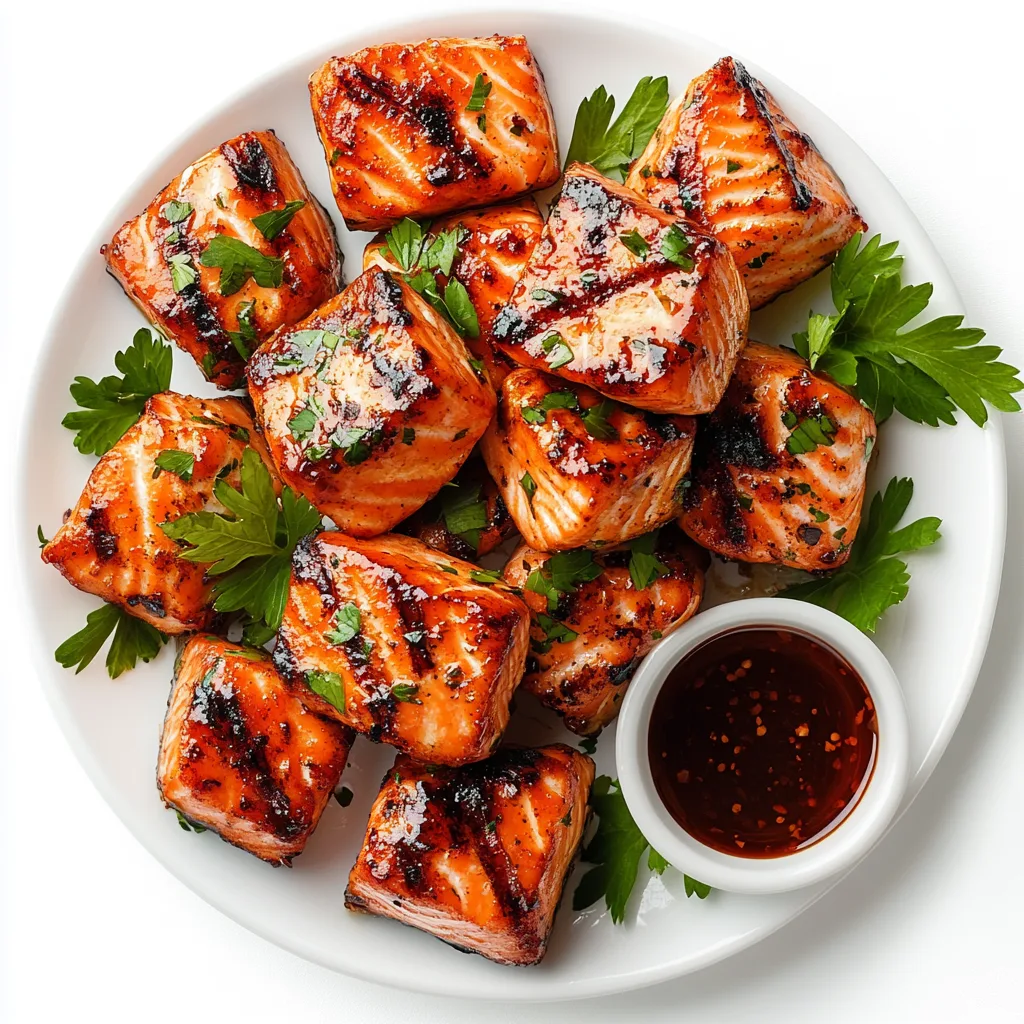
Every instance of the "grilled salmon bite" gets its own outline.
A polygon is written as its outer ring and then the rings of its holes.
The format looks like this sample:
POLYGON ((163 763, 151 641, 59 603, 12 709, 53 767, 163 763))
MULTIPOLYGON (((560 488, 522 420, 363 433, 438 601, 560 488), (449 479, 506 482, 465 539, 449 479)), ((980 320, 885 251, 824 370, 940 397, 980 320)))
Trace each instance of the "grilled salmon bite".
POLYGON ((773 562, 807 570, 834 569, 846 561, 860 524, 868 461, 875 440, 876 424, 870 411, 826 375, 811 370, 805 360, 795 354, 752 342, 743 353, 723 402, 701 426, 693 459, 692 484, 684 493, 684 511, 679 523, 696 542, 725 557, 748 562, 773 562))
POLYGON ((532 615, 531 650, 522 687, 563 717, 566 727, 579 735, 594 735, 617 716, 622 698, 637 666, 659 639, 676 629, 696 613, 702 597, 708 556, 686 540, 675 526, 661 531, 654 551, 661 573, 640 590, 630 574, 630 550, 605 551, 593 557, 602 570, 596 578, 575 584, 574 591, 559 596, 558 606, 552 611, 543 595, 524 589, 531 574, 543 568, 554 556, 522 546, 509 558, 503 577, 512 586, 522 590, 532 615))
POLYGON ((415 45, 394 43, 366 48, 348 56, 331 58, 310 77, 312 112, 328 162, 336 201, 349 229, 383 230, 404 217, 429 218, 461 208, 506 201, 555 183, 560 170, 554 121, 541 73, 524 37, 495 35, 488 38, 430 39, 415 45))
POLYGON ((685 95, 671 106, 626 180, 628 186, 665 210, 694 219, 728 246, 742 275, 752 308, 756 309, 810 277, 827 265, 854 233, 867 229, 841 180, 807 136, 798 130, 760 81, 750 75, 741 63, 727 56, 691 83, 685 95))
POLYGON ((587 821, 587 805, 594 774, 593 761, 569 747, 561 744, 533 749, 503 749, 487 761, 457 769, 427 767, 401 755, 384 779, 371 813, 364 845, 350 874, 344 901, 349 909, 385 916, 428 932, 463 951, 477 953, 501 964, 526 966, 539 962, 545 954, 554 916, 587 821))
POLYGON ((671 520, 680 511, 678 489, 689 468, 696 427, 693 417, 660 416, 620 405, 586 388, 531 369, 519 369, 503 382, 498 414, 481 442, 481 451, 508 510, 527 543, 538 550, 553 551, 582 546, 619 543, 648 532, 671 520))
POLYGON ((333 717, 375 740, 389 743, 427 763, 457 765, 485 758, 499 741, 508 722, 511 694, 522 677, 529 632, 529 614, 522 600, 502 585, 490 586, 472 581, 478 567, 438 552, 411 538, 393 535, 360 541, 336 532, 326 532, 303 540, 295 551, 289 595, 275 651, 275 663, 312 710, 333 717))
POLYGON ((637 407, 661 413, 694 414, 710 411, 721 397, 746 337, 749 315, 747 299, 734 264, 725 247, 703 231, 664 212, 584 164, 571 164, 543 232, 508 303, 493 325, 494 340, 510 358, 523 365, 545 369, 637 407))
POLYGON ((203 628, 212 616, 210 584, 205 580, 206 565, 178 558, 179 546, 162 531, 160 524, 196 511, 227 512, 213 494, 218 478, 238 489, 243 450, 250 444, 270 463, 247 410, 239 400, 231 398, 204 400, 167 392, 148 400, 142 416, 97 463, 79 500, 53 538, 42 550, 42 560, 56 566, 75 587, 118 605, 169 635, 203 628), (179 473, 160 469, 155 460, 168 450, 192 455, 191 468, 179 473))
POLYGON ((124 224, 104 250, 108 268, 143 314, 194 358, 208 380, 225 389, 244 386, 243 371, 250 353, 278 327, 299 321, 341 288, 341 258, 331 222, 307 187, 283 145, 272 131, 245 132, 197 159, 160 192, 143 213, 124 224), (253 220, 284 208, 291 203, 292 214, 285 224, 253 220), (255 272, 227 271, 225 259, 240 260, 255 272))
POLYGON ((163 729, 157 775, 163 801, 190 821, 216 832, 221 838, 268 862, 286 864, 304 848, 342 774, 354 733, 346 727, 308 711, 277 674, 266 651, 242 647, 215 636, 199 635, 188 641, 178 659, 163 729))
POLYGON ((280 331, 255 354, 249 366, 249 387, 258 420, 282 479, 353 536, 372 536, 386 531, 419 508, 453 478, 486 427, 495 409, 495 392, 471 364, 466 347, 448 323, 414 291, 384 270, 368 269, 342 293, 301 324, 280 331))
MULTIPOLYGON (((541 235, 543 221, 536 203, 531 197, 516 202, 449 216, 432 222, 430 230, 435 237, 445 232, 458 231, 460 240, 458 252, 451 267, 451 275, 465 286, 478 318, 479 332, 477 338, 467 338, 466 343, 472 355, 484 363, 492 383, 497 388, 513 366, 494 344, 491 332, 496 317, 511 296, 513 289, 541 235)), ((379 237, 367 245, 364 255, 364 268, 376 265, 392 271, 400 270, 383 238, 379 237)), ((437 270, 435 274, 439 294, 443 294, 448 277, 437 270)))

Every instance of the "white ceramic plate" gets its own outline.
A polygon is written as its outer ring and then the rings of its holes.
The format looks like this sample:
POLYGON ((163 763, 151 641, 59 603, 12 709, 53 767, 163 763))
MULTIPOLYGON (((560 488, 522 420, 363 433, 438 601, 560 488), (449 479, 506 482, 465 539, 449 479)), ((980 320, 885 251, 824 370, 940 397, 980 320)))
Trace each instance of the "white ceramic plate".
MULTIPOLYGON (((383 26, 373 33, 333 40, 229 102, 166 152, 101 224, 55 312, 33 379, 21 466, 23 591, 35 612, 37 628, 31 638, 40 680, 75 751, 102 794, 143 844, 184 883, 238 922, 307 959, 362 978, 426 992, 507 1000, 575 998, 635 988, 683 974, 721 959, 770 934, 820 896, 826 887, 771 897, 743 897, 716 893, 705 902, 684 899, 680 874, 639 883, 624 926, 614 927, 600 908, 576 915, 566 894, 546 961, 531 969, 506 968, 463 954, 420 932, 343 909, 343 890, 379 779, 390 762, 392 751, 358 739, 344 780, 357 794, 346 810, 332 802, 311 842, 292 870, 275 870, 207 834, 185 834, 157 797, 154 778, 158 739, 171 673, 172 650, 114 683, 107 678, 100 657, 79 677, 55 664, 52 651, 80 626, 97 601, 74 590, 35 557, 35 525, 52 534, 64 509, 74 504, 94 461, 77 453, 60 421, 70 405, 67 388, 74 374, 110 374, 114 352, 128 343, 141 317, 104 270, 98 247, 192 159, 240 131, 273 127, 285 142, 314 192, 333 209, 326 167, 310 116, 306 78, 325 58, 373 43, 448 35, 526 34, 545 72, 565 150, 579 100, 603 82, 622 102, 643 74, 668 74, 673 95, 728 50, 667 27, 565 14, 501 12, 451 16, 383 26)), ((981 431, 968 422, 956 428, 930 429, 896 418, 884 427, 873 471, 874 485, 895 473, 914 476, 916 493, 911 513, 942 516, 944 538, 940 547, 913 557, 911 597, 887 617, 877 639, 903 682, 911 721, 913 772, 908 803, 934 768, 963 711, 986 645, 997 595, 1004 540, 1004 448, 998 419, 981 431), (970 467, 970 487, 961 484, 964 466, 970 467)), ((934 314, 963 311, 954 286, 927 236, 881 172, 835 124, 761 68, 751 66, 840 172, 872 229, 904 243, 906 280, 935 282, 934 314)), ((754 316, 752 337, 784 343, 811 308, 828 309, 826 274, 754 316)), ((513 735, 535 739, 571 738, 525 696, 516 712, 513 735)), ((188 358, 176 350, 173 386, 178 391, 212 394, 188 358)), ((358 269, 365 236, 345 232, 336 216, 350 276, 358 269)), ((614 774, 612 736, 607 732, 599 743, 598 770, 614 774)))

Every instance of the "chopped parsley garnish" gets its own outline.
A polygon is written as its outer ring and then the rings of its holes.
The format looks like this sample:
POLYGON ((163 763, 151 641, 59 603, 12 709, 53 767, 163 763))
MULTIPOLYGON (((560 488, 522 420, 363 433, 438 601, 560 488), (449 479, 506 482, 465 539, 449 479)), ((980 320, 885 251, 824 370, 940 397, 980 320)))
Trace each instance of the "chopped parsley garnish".
POLYGON ((544 654, 548 653, 555 642, 570 642, 578 639, 578 633, 559 621, 543 613, 534 614, 534 620, 544 634, 544 641, 531 641, 531 647, 538 653, 544 654))
POLYGON ((166 220, 172 224, 176 224, 181 223, 188 219, 194 209, 193 205, 187 202, 180 202, 176 200, 172 200, 165 204, 161 211, 166 220))
POLYGON ((106 604, 87 614, 85 626, 62 643, 55 651, 55 660, 65 668, 75 667, 76 675, 89 665, 113 632, 113 639, 106 657, 106 667, 110 678, 117 678, 124 672, 135 667, 138 660, 150 662, 170 638, 142 620, 131 615, 116 605, 106 604))
MULTIPOLYGON (((626 805, 617 781, 607 776, 599 776, 594 783, 591 796, 591 805, 599 819, 597 832, 583 850, 582 860, 594 865, 581 879, 573 895, 573 910, 583 910, 603 898, 614 924, 624 920, 627 903, 636 881, 641 857, 648 850, 648 869, 661 875, 669 865, 667 861, 651 847, 637 826, 626 805)), ((695 895, 704 900, 711 888, 684 876, 686 896, 695 895)))
MULTIPOLYGON (((301 440, 314 431, 319 421, 318 408, 319 402, 314 395, 307 400, 306 406, 287 422, 288 429, 294 439, 301 440)), ((322 415, 322 406, 320 406, 320 415, 322 415)))
POLYGON ((614 426, 610 423, 608 418, 616 407, 616 403, 609 399, 604 399, 586 409, 581 414, 581 419, 589 434, 599 440, 613 441, 618 439, 619 435, 614 426))
POLYGON ((307 672, 305 678, 306 683, 311 690, 320 696, 342 713, 346 711, 346 700, 343 679, 337 672, 313 670, 307 672))
POLYGON ((579 406, 578 398, 572 391, 565 389, 554 392, 550 392, 544 396, 538 406, 521 406, 521 414, 525 422, 533 424, 546 422, 546 413, 554 409, 561 409, 578 410, 579 406))
POLYGON ((912 420, 933 425, 955 423, 954 409, 962 409, 977 425, 984 425, 989 415, 986 403, 1003 412, 1019 411, 1020 405, 1013 395, 1024 388, 1016 367, 997 361, 1002 349, 991 345, 979 345, 985 333, 980 329, 962 327, 963 316, 943 316, 909 330, 900 330, 926 309, 934 290, 931 284, 903 286, 901 278, 902 257, 895 255, 898 242, 883 243, 877 234, 860 249, 861 235, 857 233, 839 253, 831 268, 831 289, 835 315, 811 314, 806 332, 793 336, 798 353, 842 384, 853 389, 881 423, 896 411, 912 420))
POLYGON ((793 455, 799 455, 811 452, 821 445, 827 447, 833 445, 836 427, 826 414, 821 414, 799 420, 793 412, 788 410, 783 416, 783 424, 791 429, 791 433, 787 440, 786 447, 788 452, 793 455))
POLYGON ((645 589, 655 580, 670 573, 671 568, 658 560, 654 553, 657 546, 659 531, 655 530, 630 542, 630 552, 629 571, 634 587, 639 590, 645 589))
POLYGON ((481 584, 492 584, 501 582, 503 578, 500 572, 493 570, 472 570, 469 574, 471 581, 481 584))
POLYGON ((578 745, 580 750, 588 755, 592 755, 596 752, 597 742, 597 736, 592 737, 585 737, 581 739, 578 745))
POLYGON ((572 362, 575 357, 571 348, 557 332, 550 332, 542 341, 542 348, 551 370, 555 370, 572 362))
POLYGON ((474 83, 472 94, 465 109, 469 112, 478 112, 483 110, 487 99, 492 89, 492 83, 486 80, 482 72, 477 74, 474 83))
POLYGON ((208 830, 203 826, 196 823, 188 819, 182 814, 180 810, 174 809, 179 827, 184 831, 199 834, 203 833, 208 830))
POLYGON ((283 259, 266 255, 239 239, 225 235, 216 235, 200 255, 200 263, 206 268, 220 268, 220 294, 231 295, 240 290, 250 276, 262 287, 273 288, 280 286, 283 278, 283 259))
POLYGON ((252 319, 255 303, 250 300, 239 304, 236 314, 238 323, 238 331, 227 331, 228 336, 239 355, 244 361, 248 361, 258 339, 252 319))
POLYGON ((447 489, 440 495, 441 517, 448 532, 458 536, 468 543, 475 551, 479 546, 480 532, 488 526, 487 501, 481 498, 481 485, 457 484, 452 488, 447 489))
POLYGON ((421 700, 417 699, 419 685, 414 683, 396 683, 391 686, 390 694, 396 701, 408 703, 422 704, 421 700))
POLYGON ((575 592, 580 584, 591 581, 600 576, 603 570, 602 566, 595 562, 591 551, 581 548, 554 554, 539 568, 532 571, 527 580, 526 589, 545 596, 547 600, 548 610, 554 612, 562 595, 575 592))
POLYGON ((178 252, 170 255, 167 260, 171 275, 172 287, 175 293, 179 293, 197 281, 198 272, 193 263, 191 255, 186 252, 178 252))
MULTIPOLYGON (((906 562, 895 556, 933 545, 940 537, 941 520, 932 516, 920 519, 897 529, 913 496, 913 481, 908 478, 892 478, 883 492, 877 493, 872 500, 866 522, 861 527, 847 561, 838 569, 782 591, 783 596, 807 601, 829 609, 845 618, 866 633, 874 632, 881 617, 889 608, 903 601, 909 592, 910 576, 906 562)), ((846 532, 843 527, 832 536, 841 541, 846 532)))
POLYGON ((486 135, 487 125, 486 114, 481 113, 477 119, 477 126, 481 133, 486 135))
POLYGON ((252 222, 268 242, 277 238, 287 227, 297 212, 306 206, 305 200, 288 201, 283 208, 272 210, 252 218, 252 222))
POLYGON ((341 645, 353 639, 361 631, 361 613, 358 607, 352 603, 348 603, 335 613, 335 629, 325 634, 326 641, 333 645, 341 645))
POLYGON ((534 288, 531 293, 531 296, 535 301, 543 303, 547 306, 552 306, 556 305, 562 300, 563 296, 559 293, 548 289, 540 288, 534 288))
POLYGON ((195 463, 195 457, 193 453, 174 449, 167 449, 160 452, 154 460, 155 466, 152 476, 157 479, 162 471, 167 471, 173 473, 186 483, 191 481, 195 463))
POLYGON ((741 163, 733 160, 727 160, 727 173, 731 174, 738 170, 742 167, 741 163))
POLYGON ((615 96, 609 96, 604 86, 599 86, 590 97, 583 100, 578 109, 565 165, 577 161, 591 165, 601 173, 620 182, 624 181, 631 162, 642 153, 668 106, 669 99, 667 78, 646 76, 639 81, 615 121, 611 121, 615 106, 615 96))
POLYGON ((692 257, 692 249, 693 241, 677 225, 673 224, 668 229, 663 236, 660 250, 663 258, 687 271, 692 271, 694 267, 694 261, 692 257))
POLYGON ((39 544, 40 549, 44 548, 49 542, 49 541, 44 534, 41 525, 37 525, 37 537, 39 544))
POLYGON ((536 484, 529 472, 525 472, 520 481, 520 485, 526 494, 529 502, 532 508, 533 498, 537 489, 536 484))
POLYGON ((156 332, 143 328, 135 333, 131 346, 115 354, 114 363, 123 376, 106 376, 97 382, 79 375, 70 386, 71 396, 81 409, 64 415, 62 425, 75 432, 74 445, 81 453, 101 455, 108 451, 141 416, 148 398, 169 389, 172 369, 172 350, 156 332))
POLYGON ((403 427, 401 439, 401 443, 408 446, 412 445, 415 439, 415 429, 410 427, 403 427))
POLYGON ((646 260, 650 247, 648 243, 636 229, 632 229, 630 232, 619 235, 619 239, 626 247, 629 251, 642 260, 646 260))
POLYGON ((226 513, 201 512, 191 513, 160 525, 168 537, 189 546, 179 552, 179 557, 195 562, 211 563, 205 571, 214 579, 214 608, 218 611, 246 611, 251 618, 275 629, 279 627, 287 598, 292 552, 300 539, 322 526, 321 514, 305 499, 284 486, 279 500, 275 494, 273 478, 257 452, 248 447, 243 453, 240 471, 241 490, 236 490, 223 479, 214 482, 214 496, 227 509, 226 513))

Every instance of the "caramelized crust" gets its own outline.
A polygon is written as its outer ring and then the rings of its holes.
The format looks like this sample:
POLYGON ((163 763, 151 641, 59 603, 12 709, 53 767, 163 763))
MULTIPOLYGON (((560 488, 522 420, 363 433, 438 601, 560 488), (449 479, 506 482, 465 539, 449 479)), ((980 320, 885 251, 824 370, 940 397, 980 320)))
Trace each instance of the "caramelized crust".
POLYGON ((728 246, 742 275, 752 308, 756 309, 820 271, 855 233, 867 228, 838 176, 806 135, 800 132, 760 81, 752 77, 740 63, 727 56, 691 83, 685 95, 672 105, 627 178, 627 186, 666 211, 694 219, 728 246))
POLYGON ((104 251, 109 270, 148 319, 194 358, 208 379, 222 389, 242 387, 246 357, 277 328, 300 320, 341 288, 341 260, 332 223, 308 189, 282 143, 272 131, 242 133, 196 160, 158 194, 143 213, 124 224, 104 251), (221 269, 201 266, 200 256, 213 239, 220 235, 241 240, 266 255, 284 260, 281 287, 262 287, 250 276, 234 294, 221 295, 221 269), (268 242, 251 219, 293 201, 306 202, 280 234, 268 242), (187 260, 197 276, 195 282, 175 291, 171 271, 172 260, 187 260), (167 203, 190 204, 194 210, 176 224, 167 218, 167 203))
POLYGON ((331 58, 310 77, 312 112, 328 161, 335 197, 349 229, 383 230, 404 217, 428 218, 462 208, 509 200, 555 183, 560 172, 554 121, 541 73, 524 37, 495 35, 487 38, 430 39, 415 45, 394 43, 366 48, 349 56, 331 58), (471 103, 477 78, 482 75, 483 88, 490 87, 482 105, 471 103))
POLYGON ((617 716, 621 701, 639 663, 661 638, 679 627, 697 612, 703 593, 707 556, 672 527, 663 531, 654 555, 667 571, 640 591, 636 588, 629 570, 630 551, 618 550, 594 556, 604 570, 595 580, 578 583, 575 592, 561 595, 557 610, 550 612, 544 595, 524 590, 531 572, 542 568, 551 555, 522 546, 513 553, 504 570, 505 581, 523 591, 532 616, 531 646, 522 687, 563 717, 566 727, 579 735, 595 735, 617 716))
POLYGON ((350 875, 345 897, 347 908, 385 916, 428 932, 459 949, 508 965, 533 965, 544 957, 554 916, 587 821, 587 804, 594 773, 593 761, 563 744, 533 749, 503 749, 487 761, 454 770, 420 765, 401 754, 385 778, 371 813, 364 845, 350 875))
POLYGON ((216 832, 221 838, 268 862, 286 864, 303 850, 341 776, 353 737, 352 730, 308 711, 289 691, 264 651, 245 648, 214 636, 194 636, 179 655, 163 730, 158 767, 158 787, 165 802, 190 820, 216 832))
MULTIPOLYGON (((430 229, 433 235, 459 228, 462 237, 457 258, 452 266, 452 276, 464 285, 477 313, 480 331, 477 338, 467 338, 466 343, 471 355, 484 363, 489 379, 496 388, 514 367, 494 344, 491 330, 497 315, 508 300, 543 230, 543 221, 536 203, 531 197, 514 202, 476 211, 466 211, 431 222, 430 229)), ((401 269, 391 258, 383 236, 378 236, 364 250, 364 269, 375 265, 396 273, 401 269)), ((441 295, 448 278, 437 270, 434 275, 441 295)))
POLYGON ((256 415, 282 479, 353 536, 372 536, 386 531, 416 510, 453 478, 485 429, 496 407, 493 389, 471 366, 465 345, 450 326, 417 293, 389 273, 376 268, 364 272, 355 282, 302 323, 276 333, 254 356, 249 365, 249 387, 256 415))
POLYGON ((493 333, 498 346, 516 363, 550 371, 634 406, 661 413, 694 414, 711 411, 721 397, 746 338, 749 310, 740 278, 725 247, 693 224, 677 220, 584 164, 570 165, 541 239, 532 254, 508 304, 495 321, 493 333))
POLYGON ((877 432, 873 414, 826 375, 810 370, 805 360, 795 354, 752 342, 743 353, 723 402, 701 427, 693 459, 692 484, 684 493, 684 511, 679 524, 699 544, 727 558, 750 562, 774 562, 808 570, 834 569, 845 562, 859 526, 866 483, 867 462, 877 432), (809 451, 793 454, 791 437, 809 451), (814 425, 825 428, 821 435, 812 434, 814 425), (814 443, 814 437, 831 443, 814 443))
POLYGON ((481 442, 481 452, 510 513, 527 543, 538 550, 553 551, 583 546, 620 543, 650 531, 672 519, 679 511, 678 489, 689 467, 696 425, 691 417, 655 415, 605 400, 588 388, 566 382, 532 369, 520 369, 507 376, 502 388, 498 414, 481 442), (546 398, 557 392, 574 399, 577 407, 548 409, 540 423, 536 420, 546 398), (604 412, 600 426, 586 425, 597 409, 604 412))
POLYGON ((523 673, 529 630, 529 614, 522 600, 502 585, 475 584, 470 576, 478 567, 441 554, 413 539, 394 535, 359 541, 336 532, 326 532, 301 542, 295 553, 288 600, 275 651, 275 663, 309 708, 345 723, 374 740, 386 742, 427 763, 456 765, 484 759, 497 745, 507 725, 512 694, 523 673), (314 690, 324 673, 334 673, 344 694, 344 711, 314 690), (359 612, 359 631, 347 640, 337 636, 339 613, 351 605, 359 612))
POLYGON ((204 400, 168 392, 150 398, 139 421, 97 463, 76 506, 42 552, 43 561, 55 565, 74 587, 113 603, 169 635, 204 628, 212 618, 211 587, 205 577, 207 566, 178 558, 178 545, 164 534, 160 524, 200 510, 227 511, 213 495, 214 483, 221 478, 237 489, 240 485, 239 467, 244 449, 251 444, 269 464, 269 459, 245 406, 235 398, 204 400), (173 472, 160 470, 154 462, 161 452, 174 449, 194 456, 191 478, 187 482, 173 472))

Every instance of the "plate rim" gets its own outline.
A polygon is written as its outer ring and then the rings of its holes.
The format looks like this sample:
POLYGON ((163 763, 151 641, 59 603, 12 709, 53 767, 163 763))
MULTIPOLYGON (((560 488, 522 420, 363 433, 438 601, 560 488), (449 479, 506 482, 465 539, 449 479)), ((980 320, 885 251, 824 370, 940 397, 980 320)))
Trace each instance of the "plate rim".
MULTIPOLYGON (((342 968, 326 959, 313 944, 287 942, 220 899, 212 885, 181 876, 160 843, 134 829, 129 805, 92 755, 83 732, 49 680, 56 675, 55 662, 45 657, 41 643, 33 636, 30 662, 37 671, 47 702, 72 751, 93 786, 135 840, 180 883, 232 921, 282 949, 336 973, 406 991, 464 999, 507 1000, 524 1003, 568 1001, 622 993, 679 978, 719 962, 750 947, 786 926, 840 884, 862 861, 817 890, 780 920, 757 926, 698 955, 584 981, 565 980, 554 990, 515 989, 514 978, 489 993, 476 983, 458 985, 459 969, 440 973, 432 983, 409 982, 386 969, 342 968)), ((987 556, 991 566, 979 618, 984 628, 975 633, 963 677, 936 728, 935 735, 917 772, 911 776, 905 801, 886 833, 900 820, 930 778, 954 734, 976 684, 988 648, 1001 586, 1007 522, 1007 459, 1002 414, 992 408, 982 431, 996 470, 990 480, 992 525, 987 556)), ((16 536, 32 536, 33 524, 27 500, 32 453, 29 433, 24 428, 39 400, 48 342, 69 318, 72 294, 85 269, 95 261, 97 249, 109 239, 108 224, 120 225, 131 208, 126 198, 112 204, 70 270, 53 305, 27 384, 25 403, 19 423, 15 466, 19 497, 15 509, 16 536)), ((126 188, 126 196, 151 179, 189 139, 200 134, 251 93, 279 76, 297 73, 319 59, 326 46, 339 49, 348 44, 327 41, 307 49, 241 85, 176 135, 136 174, 126 188)), ((560 1, 515 8, 515 13, 525 19, 572 20, 607 29, 618 28, 668 33, 683 43, 704 45, 724 53, 735 52, 700 34, 644 16, 629 16, 608 10, 582 11, 560 1)), ((895 185, 845 128, 782 78, 739 56, 750 69, 782 85, 844 136, 849 146, 876 171, 891 195, 927 241, 933 261, 944 272, 946 293, 959 309, 967 311, 958 286, 931 237, 895 185)), ((382 17, 352 34, 357 38, 377 31, 429 37, 443 30, 418 27, 490 15, 509 16, 511 9, 455 6, 444 2, 420 18, 382 17)), ((31 543, 19 544, 18 570, 25 588, 38 565, 31 543)), ((34 607, 30 618, 37 627, 34 607)), ((960 427, 971 422, 964 415, 960 427)))

